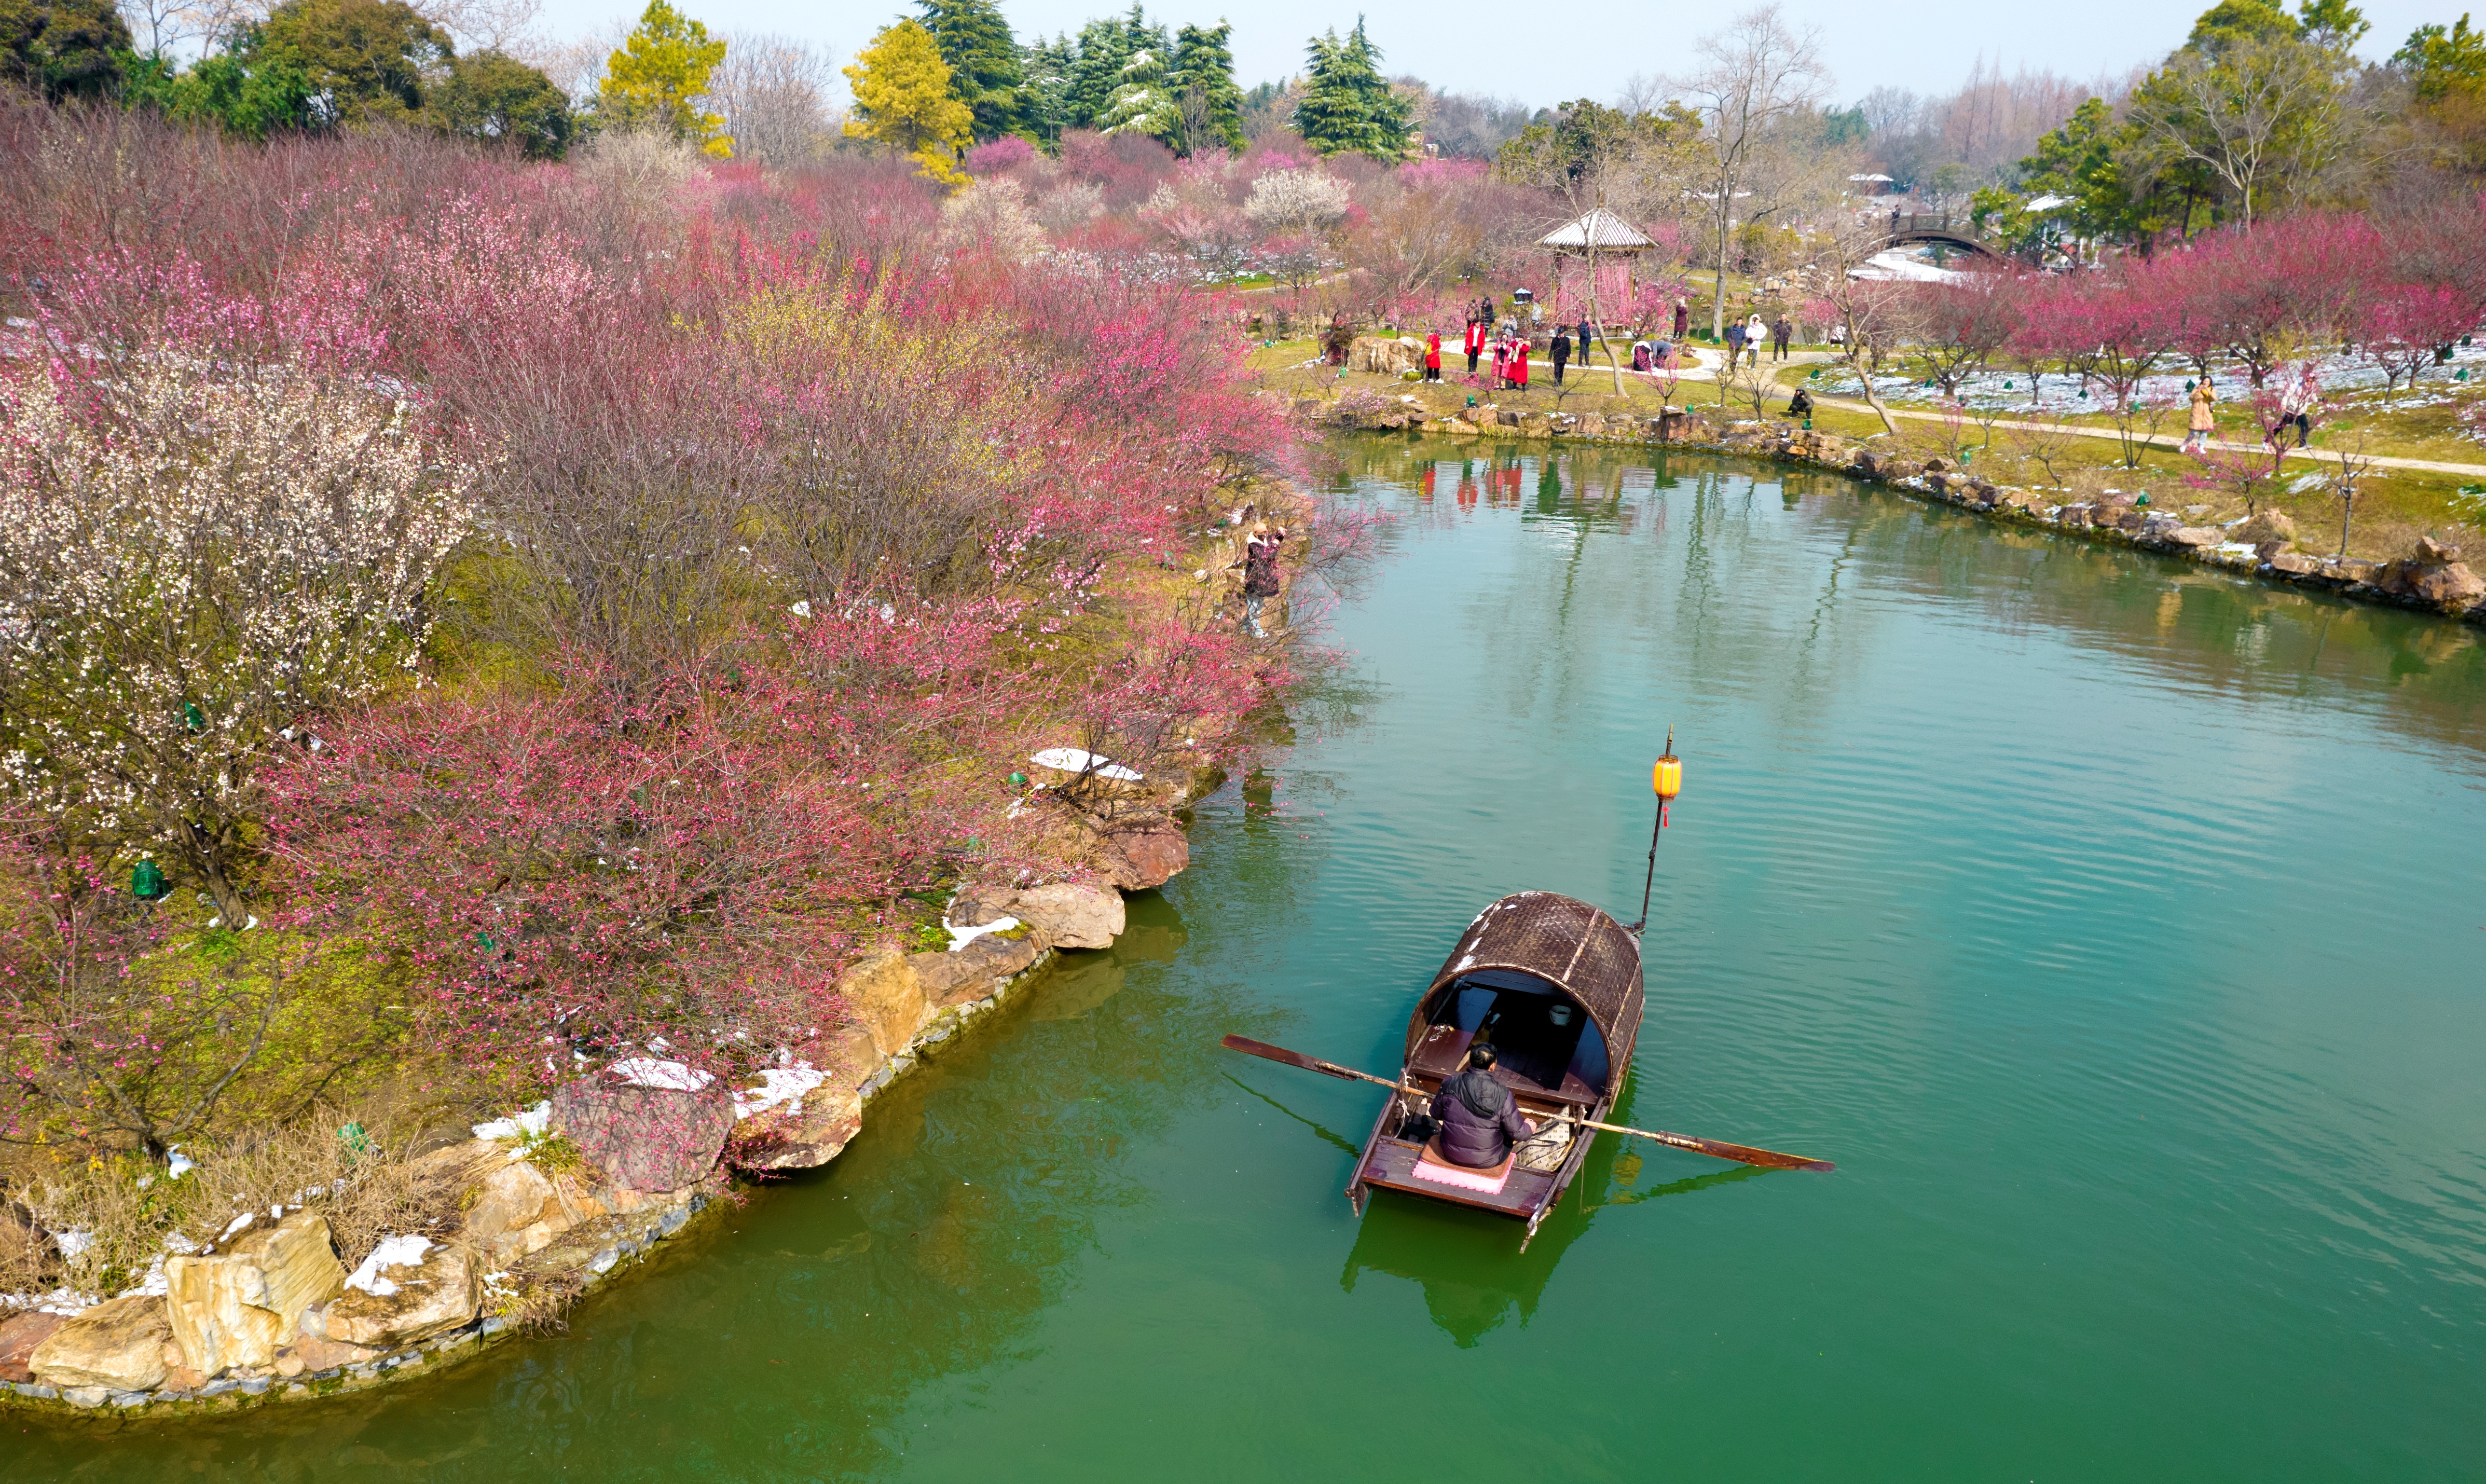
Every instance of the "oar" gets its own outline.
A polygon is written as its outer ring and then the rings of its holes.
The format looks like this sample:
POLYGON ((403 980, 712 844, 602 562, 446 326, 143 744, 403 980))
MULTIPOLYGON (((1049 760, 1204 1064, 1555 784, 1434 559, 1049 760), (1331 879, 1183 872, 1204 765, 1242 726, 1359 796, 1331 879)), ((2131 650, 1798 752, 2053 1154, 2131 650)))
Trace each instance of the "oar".
MULTIPOLYGON (((1700 1154, 1753 1166, 1817 1170, 1835 1169, 1833 1162, 1662 1131, 1649 1131, 1573 1117, 1569 1120, 1588 1128, 1640 1138, 1700 1154)), ((1228 1034, 1220 1042, 1225 1048, 1344 1080, 1358 1080, 1422 1096, 1422 1089, 1239 1035, 1228 1034)))

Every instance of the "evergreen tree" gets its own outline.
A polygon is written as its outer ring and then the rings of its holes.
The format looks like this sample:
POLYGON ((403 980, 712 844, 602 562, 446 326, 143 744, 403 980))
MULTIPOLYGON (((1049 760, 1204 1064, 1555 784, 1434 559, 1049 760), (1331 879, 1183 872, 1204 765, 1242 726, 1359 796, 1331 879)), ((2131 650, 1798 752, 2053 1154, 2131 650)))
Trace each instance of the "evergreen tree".
POLYGON ((0 81, 13 82, 54 102, 72 96, 97 96, 111 91, 121 79, 114 53, 131 51, 134 44, 125 24, 110 0, 0 0, 0 81))
POLYGON ((1068 119, 1068 95, 1076 55, 1074 43, 1065 36, 1058 36, 1050 42, 1039 41, 1027 49, 1023 77, 1023 95, 1027 124, 1039 142, 1049 145, 1057 144, 1068 119))
POLYGON ((981 143, 1028 126, 1023 53, 995 0, 915 0, 925 29, 931 33, 952 74, 953 96, 972 110, 974 138, 981 143))
POLYGON ((1186 155, 1215 146, 1239 152, 1246 147, 1241 124, 1242 95, 1234 79, 1230 45, 1231 24, 1222 19, 1214 29, 1186 25, 1177 34, 1168 85, 1184 122, 1179 147, 1186 155))
POLYGON ((449 36, 401 0, 289 0, 273 9, 242 48, 246 65, 287 68, 307 79, 313 96, 313 121, 323 125, 416 121, 424 115, 428 91, 444 77, 454 53, 449 36))
POLYGON ((1304 96, 1294 112, 1294 127, 1321 153, 1362 152, 1384 161, 1405 157, 1415 133, 1411 103, 1395 95, 1377 68, 1382 53, 1369 42, 1362 15, 1354 30, 1343 42, 1332 31, 1310 41, 1304 96))
POLYGON ((1182 116, 1170 90, 1164 50, 1144 38, 1129 50, 1103 114, 1095 124, 1104 133, 1140 133, 1169 144, 1178 140, 1182 129, 1182 116))
POLYGON ((1131 49, 1130 29, 1122 19, 1109 18, 1089 22, 1080 32, 1072 47, 1064 92, 1063 125, 1073 128, 1094 127, 1108 110, 1113 91, 1119 85, 1121 70, 1131 49))
POLYGON ((732 155, 732 140, 723 133, 724 119, 701 107, 711 71, 725 57, 728 43, 711 38, 701 21, 685 17, 664 0, 652 0, 621 49, 611 53, 595 105, 599 121, 624 127, 648 128, 701 147, 703 152, 721 158, 732 155))
POLYGON ((952 185, 965 181, 956 162, 972 136, 973 113, 953 96, 949 69, 929 32, 914 20, 901 20, 882 30, 843 71, 850 84, 854 101, 853 116, 844 126, 848 136, 872 139, 916 160, 924 177, 952 185))
POLYGON ((567 96, 540 71, 496 50, 486 49, 454 59, 447 82, 434 91, 431 101, 437 124, 449 133, 511 145, 531 159, 560 159, 566 152, 574 124, 567 96))

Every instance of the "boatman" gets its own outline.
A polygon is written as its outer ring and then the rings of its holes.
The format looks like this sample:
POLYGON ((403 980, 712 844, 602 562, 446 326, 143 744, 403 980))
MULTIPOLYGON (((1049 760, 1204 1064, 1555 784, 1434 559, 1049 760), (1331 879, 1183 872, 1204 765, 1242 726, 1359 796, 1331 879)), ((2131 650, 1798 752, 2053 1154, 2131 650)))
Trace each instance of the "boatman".
POLYGON ((1441 1125, 1440 1144, 1443 1156, 1455 1165, 1487 1169, 1505 1163, 1515 1144, 1532 1137, 1534 1131, 1519 1112, 1515 1097, 1491 1072, 1497 1057, 1490 1045, 1476 1045, 1468 1053, 1467 1069, 1446 1080, 1432 1103, 1430 1113, 1441 1125))

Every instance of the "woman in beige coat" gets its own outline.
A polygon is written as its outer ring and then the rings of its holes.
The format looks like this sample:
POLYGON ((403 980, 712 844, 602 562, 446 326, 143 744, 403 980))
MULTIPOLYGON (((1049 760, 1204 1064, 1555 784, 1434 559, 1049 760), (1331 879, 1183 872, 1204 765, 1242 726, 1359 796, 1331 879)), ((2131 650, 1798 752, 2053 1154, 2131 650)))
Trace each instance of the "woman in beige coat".
POLYGON ((2189 431, 2182 447, 2183 452, 2196 453, 2202 450, 2215 427, 2213 413, 2217 398, 2209 378, 2205 377, 2198 381, 2192 393, 2189 431))

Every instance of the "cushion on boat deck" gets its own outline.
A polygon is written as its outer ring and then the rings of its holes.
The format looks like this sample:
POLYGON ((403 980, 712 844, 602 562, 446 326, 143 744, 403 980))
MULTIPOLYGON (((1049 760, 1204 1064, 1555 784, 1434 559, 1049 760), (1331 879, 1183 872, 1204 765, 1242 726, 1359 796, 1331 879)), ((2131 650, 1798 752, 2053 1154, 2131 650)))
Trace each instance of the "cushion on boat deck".
POLYGON ((1438 1138, 1426 1142, 1410 1170, 1416 1178, 1488 1194, 1500 1194, 1509 1177, 1516 1156, 1515 1151, 1497 1166, 1479 1168, 1461 1166, 1450 1162, 1441 1153, 1438 1138))

